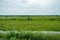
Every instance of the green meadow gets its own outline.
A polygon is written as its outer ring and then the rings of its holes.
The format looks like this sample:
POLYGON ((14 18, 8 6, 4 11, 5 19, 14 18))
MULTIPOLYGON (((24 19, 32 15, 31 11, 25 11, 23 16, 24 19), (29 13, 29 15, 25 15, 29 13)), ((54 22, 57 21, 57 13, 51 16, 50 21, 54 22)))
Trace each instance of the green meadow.
POLYGON ((7 31, 15 30, 20 31, 60 31, 60 16, 0 16, 0 30, 7 31))
POLYGON ((56 15, 55 16, 53 15, 45 16, 47 15, 43 16, 30 16, 26 15, 28 16, 0 16, 0 35, 0 40, 60 40, 60 16, 56 15), (16 32, 11 32, 12 31, 18 31, 15 33, 16 32), (58 32, 57 34, 53 32, 58 32), (8 32, 9 30, 10 32, 8 34, 8 32), (41 32, 46 31, 43 33, 41 32), (7 33, 5 32, 6 30, 7 32, 7 33), (25 32, 26 30, 27 32, 28 33, 25 32), (1 33, 2 32, 3 30, 3 33, 1 33), (52 32, 50 32, 51 30, 52 32), (29 33, 29 31, 30 31, 30 32, 29 33), (37 32, 34 32, 35 31, 37 32), (48 33, 45 33, 46 32, 48 33))

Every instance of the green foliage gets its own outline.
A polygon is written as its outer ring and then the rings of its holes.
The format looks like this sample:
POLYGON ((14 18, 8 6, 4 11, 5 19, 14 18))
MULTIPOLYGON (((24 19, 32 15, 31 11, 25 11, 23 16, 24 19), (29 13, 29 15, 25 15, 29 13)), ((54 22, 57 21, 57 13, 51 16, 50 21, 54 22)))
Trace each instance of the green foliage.
POLYGON ((2 33, 0 33, 0 38, 4 38, 6 36, 2 33))
POLYGON ((5 34, 1 34, 3 35, 2 37, 0 32, 0 40, 23 40, 21 39, 26 40, 24 39, 29 40, 29 39, 32 40, 60 40, 60 34, 55 34, 57 33, 53 34, 55 33, 50 34, 52 33, 48 33, 36 32, 31 31, 29 32, 30 31, 24 32, 26 31, 19 31, 21 32, 16 33, 18 32, 14 33, 12 32, 5 34))

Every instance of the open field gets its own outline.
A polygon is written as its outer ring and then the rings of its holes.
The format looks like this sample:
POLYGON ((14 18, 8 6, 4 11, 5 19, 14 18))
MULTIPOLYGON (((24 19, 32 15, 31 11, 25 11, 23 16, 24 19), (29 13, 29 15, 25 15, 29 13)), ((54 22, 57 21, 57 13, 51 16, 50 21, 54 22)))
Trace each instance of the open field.
POLYGON ((11 30, 24 31, 60 31, 60 16, 0 16, 0 30, 6 31, 10 30, 11 32, 11 30))
POLYGON ((57 15, 56 16, 0 16, 0 40, 60 40, 60 16, 57 16, 57 15), (16 33, 14 31, 18 31, 16 33), (11 31, 13 31, 12 33, 11 31), (27 33, 26 33, 27 30, 27 33), (2 31, 3 31, 3 32, 2 31), (9 32, 8 32, 9 31, 9 32), (35 31, 36 31, 36 32, 35 31), (1 32, 2 32, 2 33, 1 32), (7 33, 6 32, 7 32, 7 33))

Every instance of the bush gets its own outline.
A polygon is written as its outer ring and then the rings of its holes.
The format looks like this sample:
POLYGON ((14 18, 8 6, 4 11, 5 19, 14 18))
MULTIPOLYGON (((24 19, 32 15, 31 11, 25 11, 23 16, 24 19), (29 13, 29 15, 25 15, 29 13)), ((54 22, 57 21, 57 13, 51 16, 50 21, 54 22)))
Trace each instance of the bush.
POLYGON ((28 20, 32 20, 29 16, 27 19, 28 20))

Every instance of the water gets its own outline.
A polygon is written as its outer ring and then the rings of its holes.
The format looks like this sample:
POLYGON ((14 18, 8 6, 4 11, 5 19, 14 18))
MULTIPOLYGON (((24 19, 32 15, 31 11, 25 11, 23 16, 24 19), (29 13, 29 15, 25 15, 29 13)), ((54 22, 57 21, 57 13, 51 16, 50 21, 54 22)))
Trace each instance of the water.
MULTIPOLYGON (((54 31, 21 31, 19 32, 23 32, 28 33, 28 32, 35 33, 39 33, 50 34, 60 34, 60 32, 54 31)), ((6 34, 11 32, 18 33, 19 31, 4 31, 0 30, 0 33, 6 34)))

